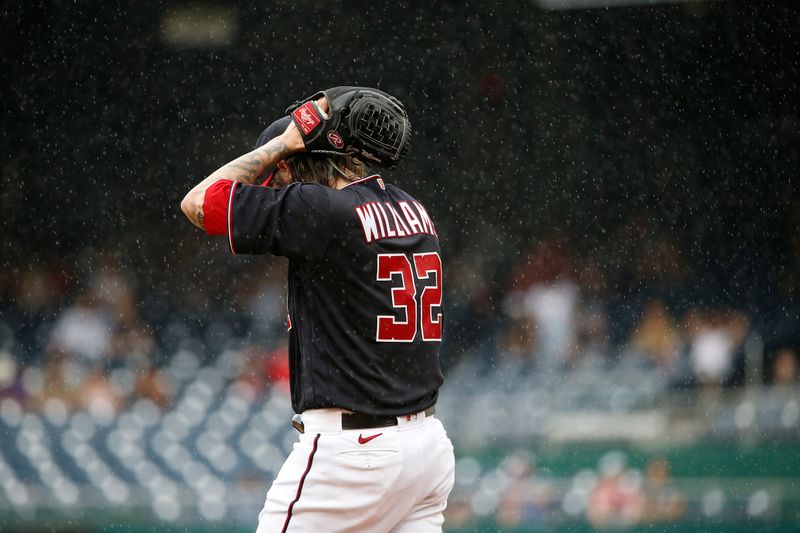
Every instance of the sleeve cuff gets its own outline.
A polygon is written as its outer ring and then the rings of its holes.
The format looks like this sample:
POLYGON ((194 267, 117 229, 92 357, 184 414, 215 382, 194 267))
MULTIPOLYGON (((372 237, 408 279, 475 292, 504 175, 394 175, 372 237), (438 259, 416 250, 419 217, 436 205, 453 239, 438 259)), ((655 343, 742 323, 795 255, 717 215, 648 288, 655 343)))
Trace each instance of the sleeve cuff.
POLYGON ((229 216, 230 201, 233 181, 223 179, 216 182, 209 187, 205 193, 203 205, 203 225, 208 235, 228 235, 230 223, 229 216))

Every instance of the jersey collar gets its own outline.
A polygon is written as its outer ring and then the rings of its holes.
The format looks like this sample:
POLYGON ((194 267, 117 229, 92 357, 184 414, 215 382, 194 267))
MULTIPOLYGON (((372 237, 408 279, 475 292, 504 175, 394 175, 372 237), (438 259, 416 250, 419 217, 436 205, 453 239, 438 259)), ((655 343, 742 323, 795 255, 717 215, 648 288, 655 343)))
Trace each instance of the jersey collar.
POLYGON ((379 174, 375 174, 368 176, 355 181, 349 183, 343 187, 341 188, 343 189, 348 187, 352 185, 363 183, 370 180, 377 178, 381 178, 379 174))

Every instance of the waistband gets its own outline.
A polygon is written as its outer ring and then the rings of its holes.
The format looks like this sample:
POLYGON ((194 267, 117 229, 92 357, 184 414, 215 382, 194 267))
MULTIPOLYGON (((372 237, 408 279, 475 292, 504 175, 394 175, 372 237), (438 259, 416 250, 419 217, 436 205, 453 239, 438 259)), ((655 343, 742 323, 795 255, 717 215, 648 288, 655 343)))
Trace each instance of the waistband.
POLYGON ((292 424, 300 433, 309 432, 338 432, 344 430, 355 430, 407 425, 421 422, 435 414, 435 405, 423 411, 406 415, 396 416, 363 415, 354 413, 338 408, 309 409, 298 415, 293 415, 292 424))

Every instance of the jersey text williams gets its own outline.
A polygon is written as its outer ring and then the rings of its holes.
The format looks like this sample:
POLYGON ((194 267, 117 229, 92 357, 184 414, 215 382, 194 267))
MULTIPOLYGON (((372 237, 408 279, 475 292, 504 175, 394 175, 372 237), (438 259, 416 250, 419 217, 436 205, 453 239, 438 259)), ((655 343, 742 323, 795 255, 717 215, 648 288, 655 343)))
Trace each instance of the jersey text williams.
POLYGON ((423 206, 417 201, 412 202, 400 201, 395 204, 388 202, 371 202, 354 207, 361 223, 367 243, 386 238, 397 238, 420 234, 428 234, 437 236, 432 220, 423 206))

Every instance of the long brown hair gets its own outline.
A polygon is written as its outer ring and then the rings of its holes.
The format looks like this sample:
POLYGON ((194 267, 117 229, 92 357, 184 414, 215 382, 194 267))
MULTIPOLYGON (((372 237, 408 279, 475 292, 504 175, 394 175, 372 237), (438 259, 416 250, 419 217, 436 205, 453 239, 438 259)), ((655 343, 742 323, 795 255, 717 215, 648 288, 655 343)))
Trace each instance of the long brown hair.
POLYGON ((339 177, 349 181, 353 181, 366 176, 368 169, 364 163, 357 159, 350 156, 313 153, 301 153, 288 158, 286 162, 294 181, 309 183, 318 183, 332 188, 339 177))

